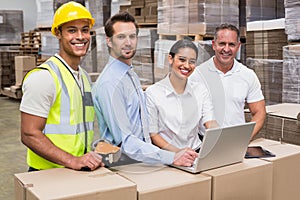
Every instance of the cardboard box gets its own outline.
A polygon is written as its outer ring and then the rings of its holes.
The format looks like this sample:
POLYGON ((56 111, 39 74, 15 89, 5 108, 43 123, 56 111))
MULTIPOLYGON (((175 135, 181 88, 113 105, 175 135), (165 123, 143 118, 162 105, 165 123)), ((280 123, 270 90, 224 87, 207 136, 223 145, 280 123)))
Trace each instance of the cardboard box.
POLYGON ((167 199, 178 200, 186 199, 191 200, 211 200, 211 178, 204 176, 200 174, 196 174, 196 175, 173 168, 162 165, 156 166, 151 166, 140 163, 129 165, 114 167, 117 173, 133 182, 137 185, 138 196, 138 200, 163 200, 167 199))
MULTIPOLYGON (((294 103, 282 103, 278 104, 266 106, 266 110, 267 114, 263 128, 260 132, 255 138, 262 138, 274 140, 279 141, 283 141, 291 144, 300 145, 300 126, 297 117, 300 112, 300 104, 294 103)), ((246 121, 251 121, 251 115, 248 109, 245 112, 246 121)))
POLYGON ((78 199, 83 200, 97 199, 106 200, 118 200, 122 199, 129 200, 136 200, 137 197, 136 192, 136 186, 135 184, 116 174, 105 168, 100 168, 97 170, 90 172, 79 171, 63 168, 56 168, 54 169, 45 170, 34 172, 30 172, 15 174, 15 199, 18 200, 53 199, 67 199, 74 200, 78 199))
POLYGON ((15 85, 19 86, 22 85, 23 80, 25 75, 29 72, 28 71, 20 70, 15 70, 15 85))
POLYGON ((297 116, 299 112, 300 114, 300 104, 290 103, 281 103, 283 104, 279 104, 268 106, 266 106, 267 114, 266 127, 266 131, 267 135, 271 136, 273 136, 267 139, 273 139, 273 138, 278 141, 280 140, 285 142, 288 143, 293 144, 300 145, 300 127, 297 123, 297 116))
POLYGON ((261 160, 257 159, 245 159, 244 162, 231 165, 203 172, 203 174, 207 175, 212 177, 212 200, 242 200, 272 200, 272 164, 266 161, 261 160))
POLYGON ((281 103, 283 104, 278 104, 274 105, 266 106, 266 110, 269 115, 272 115, 280 117, 295 119, 297 119, 297 116, 300 111, 300 104, 292 103, 281 103))
POLYGON ((15 70, 26 71, 28 71, 36 67, 36 57, 34 56, 15 56, 15 70))
POLYGON ((27 72, 36 67, 36 57, 32 56, 15 56, 15 85, 21 85, 24 77, 25 76, 27 72))
POLYGON ((258 145, 263 147, 276 155, 276 157, 262 159, 268 161, 273 164, 273 189, 272 187, 273 195, 273 200, 292 199, 299 199, 300 195, 300 189, 299 191, 300 181, 300 146, 285 143, 281 143, 276 141, 264 139, 260 138, 250 143, 253 146, 258 145))
POLYGON ((206 35, 207 31, 206 30, 207 24, 199 22, 197 23, 189 23, 188 26, 188 32, 191 34, 195 34, 206 35))

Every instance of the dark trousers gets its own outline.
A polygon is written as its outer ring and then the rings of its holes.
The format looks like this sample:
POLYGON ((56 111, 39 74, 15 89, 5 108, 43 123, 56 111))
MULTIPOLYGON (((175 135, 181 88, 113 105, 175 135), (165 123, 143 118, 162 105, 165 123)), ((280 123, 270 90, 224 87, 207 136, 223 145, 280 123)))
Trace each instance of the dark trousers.
POLYGON ((28 170, 28 172, 39 171, 39 170, 32 167, 29 167, 28 170))

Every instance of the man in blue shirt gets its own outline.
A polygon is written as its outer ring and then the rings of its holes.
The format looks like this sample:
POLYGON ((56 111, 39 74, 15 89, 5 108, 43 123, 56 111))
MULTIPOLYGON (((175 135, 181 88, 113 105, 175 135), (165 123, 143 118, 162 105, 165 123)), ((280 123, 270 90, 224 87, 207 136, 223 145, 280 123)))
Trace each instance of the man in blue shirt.
POLYGON ((105 26, 106 40, 110 55, 109 61, 94 85, 92 91, 96 114, 98 119, 101 138, 115 145, 120 146, 123 153, 135 160, 150 164, 173 164, 183 166, 191 166, 198 155, 191 149, 182 149, 176 153, 164 150, 152 145, 150 141, 145 100, 143 92, 137 75, 132 69, 132 57, 135 55, 137 44, 138 27, 133 16, 126 12, 122 12, 113 16, 106 22, 105 26))

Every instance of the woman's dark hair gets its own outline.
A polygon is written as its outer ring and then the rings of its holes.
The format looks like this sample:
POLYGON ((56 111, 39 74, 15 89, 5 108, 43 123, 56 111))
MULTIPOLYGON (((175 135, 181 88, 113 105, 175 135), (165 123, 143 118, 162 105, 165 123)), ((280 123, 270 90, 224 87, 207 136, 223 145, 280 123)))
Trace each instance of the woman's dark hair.
POLYGON ((114 33, 113 26, 116 22, 130 22, 134 23, 135 27, 136 27, 137 33, 138 35, 138 25, 135 19, 132 15, 125 11, 117 14, 116 14, 106 21, 105 26, 105 33, 107 37, 112 37, 114 33))
POLYGON ((198 49, 196 45, 189 39, 181 39, 183 40, 178 40, 171 48, 169 54, 170 55, 171 55, 173 59, 174 57, 177 53, 178 53, 179 49, 184 48, 189 48, 193 49, 196 53, 196 59, 198 56, 198 49))

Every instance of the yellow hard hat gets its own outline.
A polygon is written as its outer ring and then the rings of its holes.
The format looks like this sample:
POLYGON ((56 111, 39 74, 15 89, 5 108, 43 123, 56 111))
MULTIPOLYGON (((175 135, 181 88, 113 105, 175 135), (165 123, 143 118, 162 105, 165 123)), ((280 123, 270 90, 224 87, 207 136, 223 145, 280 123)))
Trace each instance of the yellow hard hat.
POLYGON ((92 27, 94 25, 95 21, 91 14, 84 6, 79 3, 72 1, 69 2, 64 4, 57 9, 55 13, 53 18, 53 22, 51 30, 52 34, 55 35, 55 32, 58 27, 67 22, 79 19, 89 19, 90 21, 90 27, 92 27))

